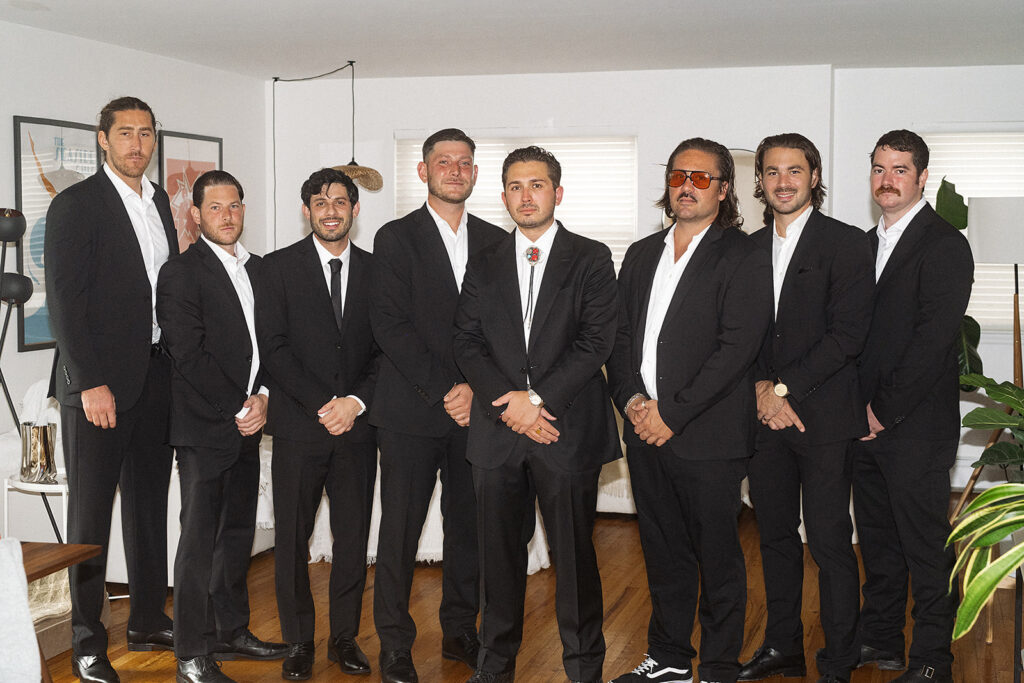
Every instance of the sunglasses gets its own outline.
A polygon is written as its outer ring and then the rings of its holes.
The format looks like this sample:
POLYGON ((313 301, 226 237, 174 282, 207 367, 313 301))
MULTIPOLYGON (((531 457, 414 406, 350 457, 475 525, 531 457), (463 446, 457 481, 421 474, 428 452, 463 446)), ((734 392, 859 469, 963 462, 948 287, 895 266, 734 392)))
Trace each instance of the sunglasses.
POLYGON ((720 180, 723 178, 712 176, 709 172, 703 171, 674 170, 669 171, 667 181, 670 187, 682 187, 688 177, 693 186, 698 189, 707 189, 710 185, 712 180, 720 180))

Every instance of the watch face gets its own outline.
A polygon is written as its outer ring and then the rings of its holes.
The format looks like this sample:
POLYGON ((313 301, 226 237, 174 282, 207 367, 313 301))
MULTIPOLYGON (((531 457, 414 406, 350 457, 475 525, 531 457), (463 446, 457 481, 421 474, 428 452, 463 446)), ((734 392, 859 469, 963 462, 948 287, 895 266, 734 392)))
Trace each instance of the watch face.
POLYGON ((788 393, 788 388, 784 383, 780 382, 774 386, 774 392, 778 397, 785 397, 788 393))

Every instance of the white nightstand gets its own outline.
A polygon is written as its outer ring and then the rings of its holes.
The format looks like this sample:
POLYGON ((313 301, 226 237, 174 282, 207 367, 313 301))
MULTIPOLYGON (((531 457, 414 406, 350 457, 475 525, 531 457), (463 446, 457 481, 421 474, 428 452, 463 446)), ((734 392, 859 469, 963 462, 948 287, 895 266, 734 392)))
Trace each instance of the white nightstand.
POLYGON ((63 469, 58 469, 57 482, 53 484, 47 484, 23 482, 18 474, 4 479, 4 530, 3 537, 9 536, 10 519, 10 495, 12 491, 31 494, 60 494, 62 503, 61 529, 62 537, 66 542, 67 536, 68 502, 68 489, 66 475, 63 469))

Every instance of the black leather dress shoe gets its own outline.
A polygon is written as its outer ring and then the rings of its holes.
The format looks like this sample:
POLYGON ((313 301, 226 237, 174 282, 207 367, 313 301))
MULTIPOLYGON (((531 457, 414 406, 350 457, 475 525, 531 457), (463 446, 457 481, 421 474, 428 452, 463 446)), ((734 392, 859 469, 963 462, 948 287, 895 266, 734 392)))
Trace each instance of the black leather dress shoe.
POLYGON ((442 641, 442 657, 445 659, 460 661, 475 669, 477 664, 477 660, 480 646, 478 638, 475 633, 467 632, 456 637, 450 638, 445 637, 442 641))
POLYGON ((169 628, 151 632, 134 631, 129 629, 126 637, 128 650, 133 651, 174 650, 173 630, 169 628))
POLYGON ((510 671, 500 672, 492 672, 476 670, 472 676, 468 679, 467 683, 514 683, 515 677, 514 669, 510 671))
POLYGON ((380 663, 382 683, 418 683, 418 676, 409 650, 385 650, 380 653, 380 663))
POLYGON ((217 660, 230 661, 237 659, 266 660, 281 659, 288 655, 289 647, 286 643, 267 642, 259 639, 247 629, 229 642, 216 644, 214 655, 217 660))
POLYGON ((798 655, 785 655, 773 648, 766 646, 761 646, 756 652, 752 658, 742 666, 737 679, 739 681, 755 681, 775 676, 802 677, 806 676, 806 666, 802 652, 798 655))
POLYGON ((313 640, 299 643, 290 644, 287 656, 282 665, 282 678, 286 680, 306 680, 311 678, 315 652, 313 640))
POLYGON ((176 683, 235 683, 235 681, 222 673, 216 660, 210 654, 190 659, 178 659, 177 666, 176 683))
POLYGON ((338 663, 343 673, 351 675, 368 675, 371 671, 368 659, 353 638, 339 636, 328 641, 328 659, 338 663))
POLYGON ((874 664, 879 670, 898 671, 906 668, 905 658, 903 654, 879 649, 866 645, 860 645, 860 656, 857 668, 870 664, 874 664))
POLYGON ((119 676, 111 665, 107 655, 72 655, 72 673, 82 681, 90 683, 120 683, 119 676))
POLYGON ((918 669, 914 669, 903 674, 891 682, 893 683, 953 683, 953 677, 949 674, 940 673, 933 667, 925 665, 918 669))

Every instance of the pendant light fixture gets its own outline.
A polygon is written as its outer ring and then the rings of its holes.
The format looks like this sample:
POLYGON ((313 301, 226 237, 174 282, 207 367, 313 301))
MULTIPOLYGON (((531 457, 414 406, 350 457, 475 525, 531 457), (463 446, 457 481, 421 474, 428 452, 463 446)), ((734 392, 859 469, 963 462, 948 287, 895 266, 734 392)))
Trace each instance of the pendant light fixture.
POLYGON ((332 167, 344 173, 360 186, 371 191, 379 191, 383 185, 382 175, 375 169, 359 165, 355 159, 355 103, 354 80, 354 67, 355 61, 349 60, 347 66, 351 72, 351 95, 352 115, 351 119, 352 135, 352 158, 348 164, 332 167))

